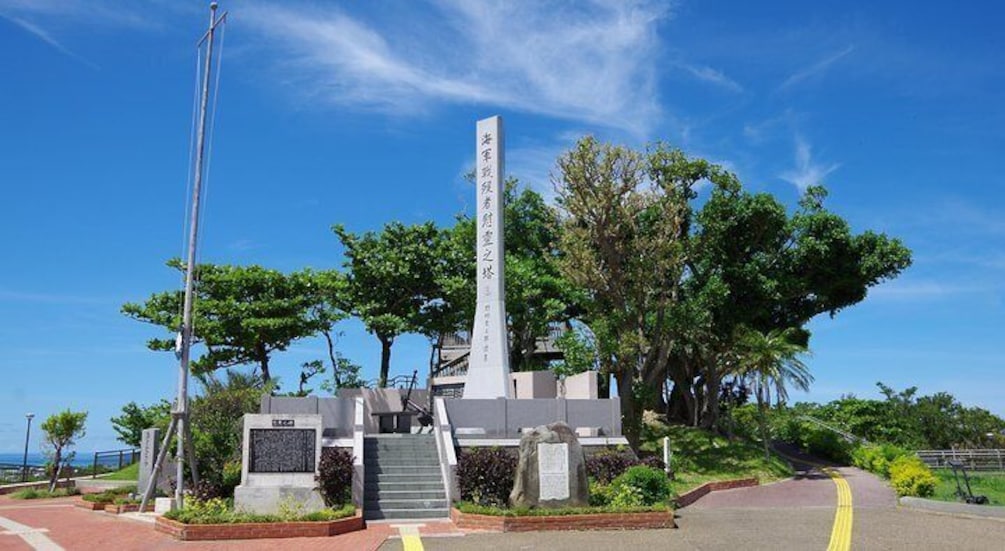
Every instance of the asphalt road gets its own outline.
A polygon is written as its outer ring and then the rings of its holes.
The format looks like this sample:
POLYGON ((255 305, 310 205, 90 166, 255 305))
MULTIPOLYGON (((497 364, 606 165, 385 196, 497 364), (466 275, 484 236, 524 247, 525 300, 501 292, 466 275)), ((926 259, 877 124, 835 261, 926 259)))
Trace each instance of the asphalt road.
MULTIPOLYGON (((791 480, 755 487, 712 493, 690 507, 677 511, 678 530, 666 530, 473 534, 442 538, 422 537, 423 547, 429 551, 484 551, 533 550, 565 551, 659 549, 688 550, 824 550, 828 546, 834 521, 837 499, 835 485, 826 474, 811 470, 791 480)), ((1005 521, 956 517, 898 508, 892 491, 874 475, 852 468, 840 468, 840 472, 852 489, 854 515, 851 548, 857 550, 964 550, 1005 551, 1005 521)), ((380 551, 396 551, 404 549, 399 539, 389 539, 380 551)))

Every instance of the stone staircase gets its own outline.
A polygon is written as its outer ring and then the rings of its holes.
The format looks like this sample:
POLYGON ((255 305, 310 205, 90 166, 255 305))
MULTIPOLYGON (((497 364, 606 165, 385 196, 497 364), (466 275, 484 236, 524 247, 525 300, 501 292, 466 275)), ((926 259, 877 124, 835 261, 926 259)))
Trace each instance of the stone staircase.
POLYGON ((364 490, 364 518, 368 520, 381 519, 408 519, 445 518, 449 516, 449 508, 441 474, 435 441, 432 434, 382 434, 364 438, 365 485, 364 490))

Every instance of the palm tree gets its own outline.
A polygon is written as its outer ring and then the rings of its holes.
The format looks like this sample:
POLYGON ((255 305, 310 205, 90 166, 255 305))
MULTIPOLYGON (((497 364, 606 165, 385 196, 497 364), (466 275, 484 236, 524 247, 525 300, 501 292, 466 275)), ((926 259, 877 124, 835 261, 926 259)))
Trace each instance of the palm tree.
POLYGON ((770 456, 769 446, 770 436, 767 417, 767 409, 771 406, 773 389, 775 402, 782 405, 788 398, 787 383, 805 392, 813 378, 799 356, 809 353, 807 347, 794 341, 796 329, 772 330, 766 333, 748 328, 741 328, 737 333, 736 339, 738 363, 738 374, 746 380, 757 401, 759 416, 758 420, 766 457, 770 456))

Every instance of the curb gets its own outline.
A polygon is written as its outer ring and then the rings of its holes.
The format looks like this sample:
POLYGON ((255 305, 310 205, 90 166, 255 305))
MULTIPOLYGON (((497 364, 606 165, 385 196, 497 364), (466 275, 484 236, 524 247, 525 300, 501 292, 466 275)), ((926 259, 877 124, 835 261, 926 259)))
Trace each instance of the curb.
POLYGON ((677 499, 677 507, 681 509, 691 505, 712 491, 720 491, 741 488, 759 486, 759 480, 755 477, 750 478, 707 482, 689 491, 679 495, 677 499))
POLYGON ((999 506, 975 505, 971 504, 939 501, 913 497, 900 497, 897 502, 902 508, 952 515, 1005 521, 1005 507, 999 506))

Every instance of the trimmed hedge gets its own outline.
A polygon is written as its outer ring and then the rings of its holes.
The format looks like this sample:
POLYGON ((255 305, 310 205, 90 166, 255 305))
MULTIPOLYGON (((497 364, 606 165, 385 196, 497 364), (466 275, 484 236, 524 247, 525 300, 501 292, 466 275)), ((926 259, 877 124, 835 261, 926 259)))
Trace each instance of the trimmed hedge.
POLYGON ((318 483, 318 490, 322 497, 326 507, 341 507, 350 501, 352 496, 353 456, 349 451, 337 448, 325 447, 322 451, 316 482, 318 483))
POLYGON ((463 452, 458 458, 457 477, 461 499, 478 505, 508 507, 509 495, 513 489, 518 459, 501 448, 479 448, 463 452))

